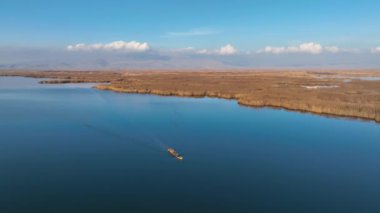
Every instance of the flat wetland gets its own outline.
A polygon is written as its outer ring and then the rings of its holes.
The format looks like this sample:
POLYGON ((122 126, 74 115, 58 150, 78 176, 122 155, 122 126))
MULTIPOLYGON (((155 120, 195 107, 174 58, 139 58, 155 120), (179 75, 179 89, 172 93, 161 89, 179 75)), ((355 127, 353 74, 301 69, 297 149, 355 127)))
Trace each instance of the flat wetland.
POLYGON ((57 83, 81 83, 85 82, 100 83, 95 87, 102 90, 110 90, 118 92, 162 95, 167 96, 214 97, 237 100, 238 104, 255 107, 272 107, 326 115, 361 118, 380 122, 380 71, 372 70, 352 71, 233 71, 162 71, 122 71, 118 72, 104 71, 41 71, 37 72, 27 71, 0 71, 0 76, 19 76, 45 78, 53 78, 41 82, 50 84, 57 83))

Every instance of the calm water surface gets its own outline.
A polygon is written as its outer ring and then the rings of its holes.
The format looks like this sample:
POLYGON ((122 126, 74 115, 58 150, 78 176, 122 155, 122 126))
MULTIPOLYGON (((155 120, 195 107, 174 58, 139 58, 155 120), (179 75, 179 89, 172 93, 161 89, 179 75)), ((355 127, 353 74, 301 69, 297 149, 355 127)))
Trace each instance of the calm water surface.
POLYGON ((38 85, 36 79, 1 77, 0 82, 0 213, 17 212, 21 213, 38 212, 105 212, 109 213, 130 212, 321 212, 380 212, 380 125, 372 122, 344 119, 329 118, 280 110, 247 108, 239 106, 236 102, 216 99, 197 99, 123 94, 91 89, 89 85, 38 85), (185 160, 179 163, 165 152, 165 146, 172 146, 184 155, 185 160))

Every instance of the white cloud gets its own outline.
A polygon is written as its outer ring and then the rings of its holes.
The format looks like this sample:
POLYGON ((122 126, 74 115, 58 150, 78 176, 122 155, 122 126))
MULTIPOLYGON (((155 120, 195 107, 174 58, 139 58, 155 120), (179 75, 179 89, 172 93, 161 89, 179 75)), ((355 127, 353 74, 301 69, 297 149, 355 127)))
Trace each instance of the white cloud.
POLYGON ((171 52, 177 53, 190 54, 209 55, 232 55, 238 53, 237 49, 232 45, 230 44, 226 44, 228 45, 221 46, 220 48, 214 49, 205 49, 207 48, 200 49, 189 46, 189 47, 182 48, 176 49, 172 49, 171 52))
POLYGON ((279 54, 287 52, 287 49, 284 47, 278 47, 266 46, 263 50, 259 50, 260 53, 268 53, 279 54))
MULTIPOLYGON (((338 54, 327 53, 325 49, 326 57, 310 57, 307 55, 296 54, 291 57, 284 56, 286 57, 275 57, 271 54, 265 54, 258 56, 253 51, 250 55, 246 55, 245 51, 238 50, 235 56, 219 56, 215 51, 220 48, 202 50, 202 48, 184 48, 189 52, 174 52, 169 49, 154 49, 147 54, 136 54, 138 55, 127 54, 122 57, 112 51, 99 50, 100 54, 91 54, 95 52, 80 52, 82 57, 69 51, 48 48, 22 47, 0 47, 0 69, 14 69, 57 70, 95 70, 114 69, 116 70, 128 68, 149 69, 164 69, 168 68, 179 69, 194 69, 198 68, 213 69, 248 68, 256 69, 265 68, 274 69, 278 68, 315 69, 376 69, 380 69, 380 60, 377 60, 380 54, 371 54, 371 47, 366 50, 360 48, 360 54, 349 54, 347 51, 355 52, 355 49, 347 49, 341 48, 338 54), (208 53, 204 55, 196 55, 196 51, 208 53)), ((79 45, 75 48, 83 48, 87 45, 79 45)))
POLYGON ((322 45, 316 43, 310 42, 311 43, 306 43, 299 45, 298 51, 301 52, 315 54, 320 54, 323 50, 322 45))
POLYGON ((297 46, 279 47, 266 46, 268 47, 263 48, 265 49, 257 51, 260 53, 283 54, 284 53, 304 53, 315 54, 319 54, 323 52, 323 48, 321 44, 316 43, 312 42, 308 42, 310 43, 304 43, 297 46))
MULTIPOLYGON (((256 52, 259 53, 278 54, 299 53, 317 54, 326 53, 333 53, 331 54, 344 53, 357 54, 361 53, 361 49, 340 48, 336 46, 323 46, 320 44, 314 42, 310 42, 308 43, 304 43, 297 46, 281 46, 277 47, 271 46, 266 46, 265 48, 258 51, 256 52)), ((372 48, 372 52, 376 52, 376 50, 372 48)), ((378 50, 379 54, 380 52, 380 46, 378 50)))
POLYGON ((193 52, 197 54, 201 54, 216 55, 233 55, 237 53, 238 52, 236 48, 230 44, 226 44, 228 45, 223 46, 218 49, 212 50, 204 49, 194 50, 193 52))
POLYGON ((216 50, 216 53, 220 55, 232 55, 236 53, 237 51, 235 47, 230 44, 228 44, 226 45, 221 47, 220 49, 216 50))
POLYGON ((83 44, 83 43, 72 45, 67 46, 67 50, 72 51, 87 51, 106 50, 116 51, 137 52, 144 52, 149 50, 150 48, 149 44, 145 42, 143 43, 138 42, 134 41, 124 42, 126 41, 115 41, 113 42, 104 44, 100 43, 92 44, 83 44))
POLYGON ((68 45, 67 47, 67 50, 73 51, 76 50, 89 50, 89 47, 86 45, 82 43, 78 44, 72 45, 68 45))
POLYGON ((335 46, 326 46, 328 47, 324 47, 324 50, 331 53, 337 53, 341 50, 337 47, 335 46))
POLYGON ((380 52, 380 46, 378 47, 372 48, 371 51, 373 54, 379 54, 380 52))

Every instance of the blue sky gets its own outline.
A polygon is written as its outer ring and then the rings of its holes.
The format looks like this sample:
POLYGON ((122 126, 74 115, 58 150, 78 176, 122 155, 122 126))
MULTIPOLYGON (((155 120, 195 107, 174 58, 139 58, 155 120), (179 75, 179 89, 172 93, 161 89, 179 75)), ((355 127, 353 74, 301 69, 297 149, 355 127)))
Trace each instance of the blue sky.
POLYGON ((312 43, 321 45, 323 50, 327 51, 326 47, 336 47, 342 52, 373 52, 380 44, 380 1, 372 0, 276 0, 235 0, 231 1, 215 0, 134 0, 0 0, 0 48, 21 48, 38 48, 67 49, 67 46, 81 43, 88 44, 94 44, 98 43, 107 44, 116 41, 129 41, 146 42, 149 46, 149 50, 168 51, 190 47, 200 51, 207 48, 208 53, 217 53, 218 49, 230 44, 234 49, 233 53, 259 52, 268 47, 281 48, 269 53, 309 53, 300 49, 293 52, 294 48, 305 43, 312 43))

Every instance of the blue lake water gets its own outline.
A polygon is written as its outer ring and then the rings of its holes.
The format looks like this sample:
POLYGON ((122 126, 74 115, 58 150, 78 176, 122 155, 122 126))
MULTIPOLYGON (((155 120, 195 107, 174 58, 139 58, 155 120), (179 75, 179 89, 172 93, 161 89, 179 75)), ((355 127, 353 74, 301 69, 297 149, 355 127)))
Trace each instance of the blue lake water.
POLYGON ((293 212, 380 212, 380 125, 373 122, 347 119, 341 119, 270 109, 256 109, 239 106, 236 102, 217 99, 198 99, 126 94, 91 89, 89 85, 39 85, 37 79, 0 77, 0 213, 59 212, 119 213, 124 212, 293 212), (169 156, 165 150, 167 146, 173 147, 185 157, 181 163, 169 156))

